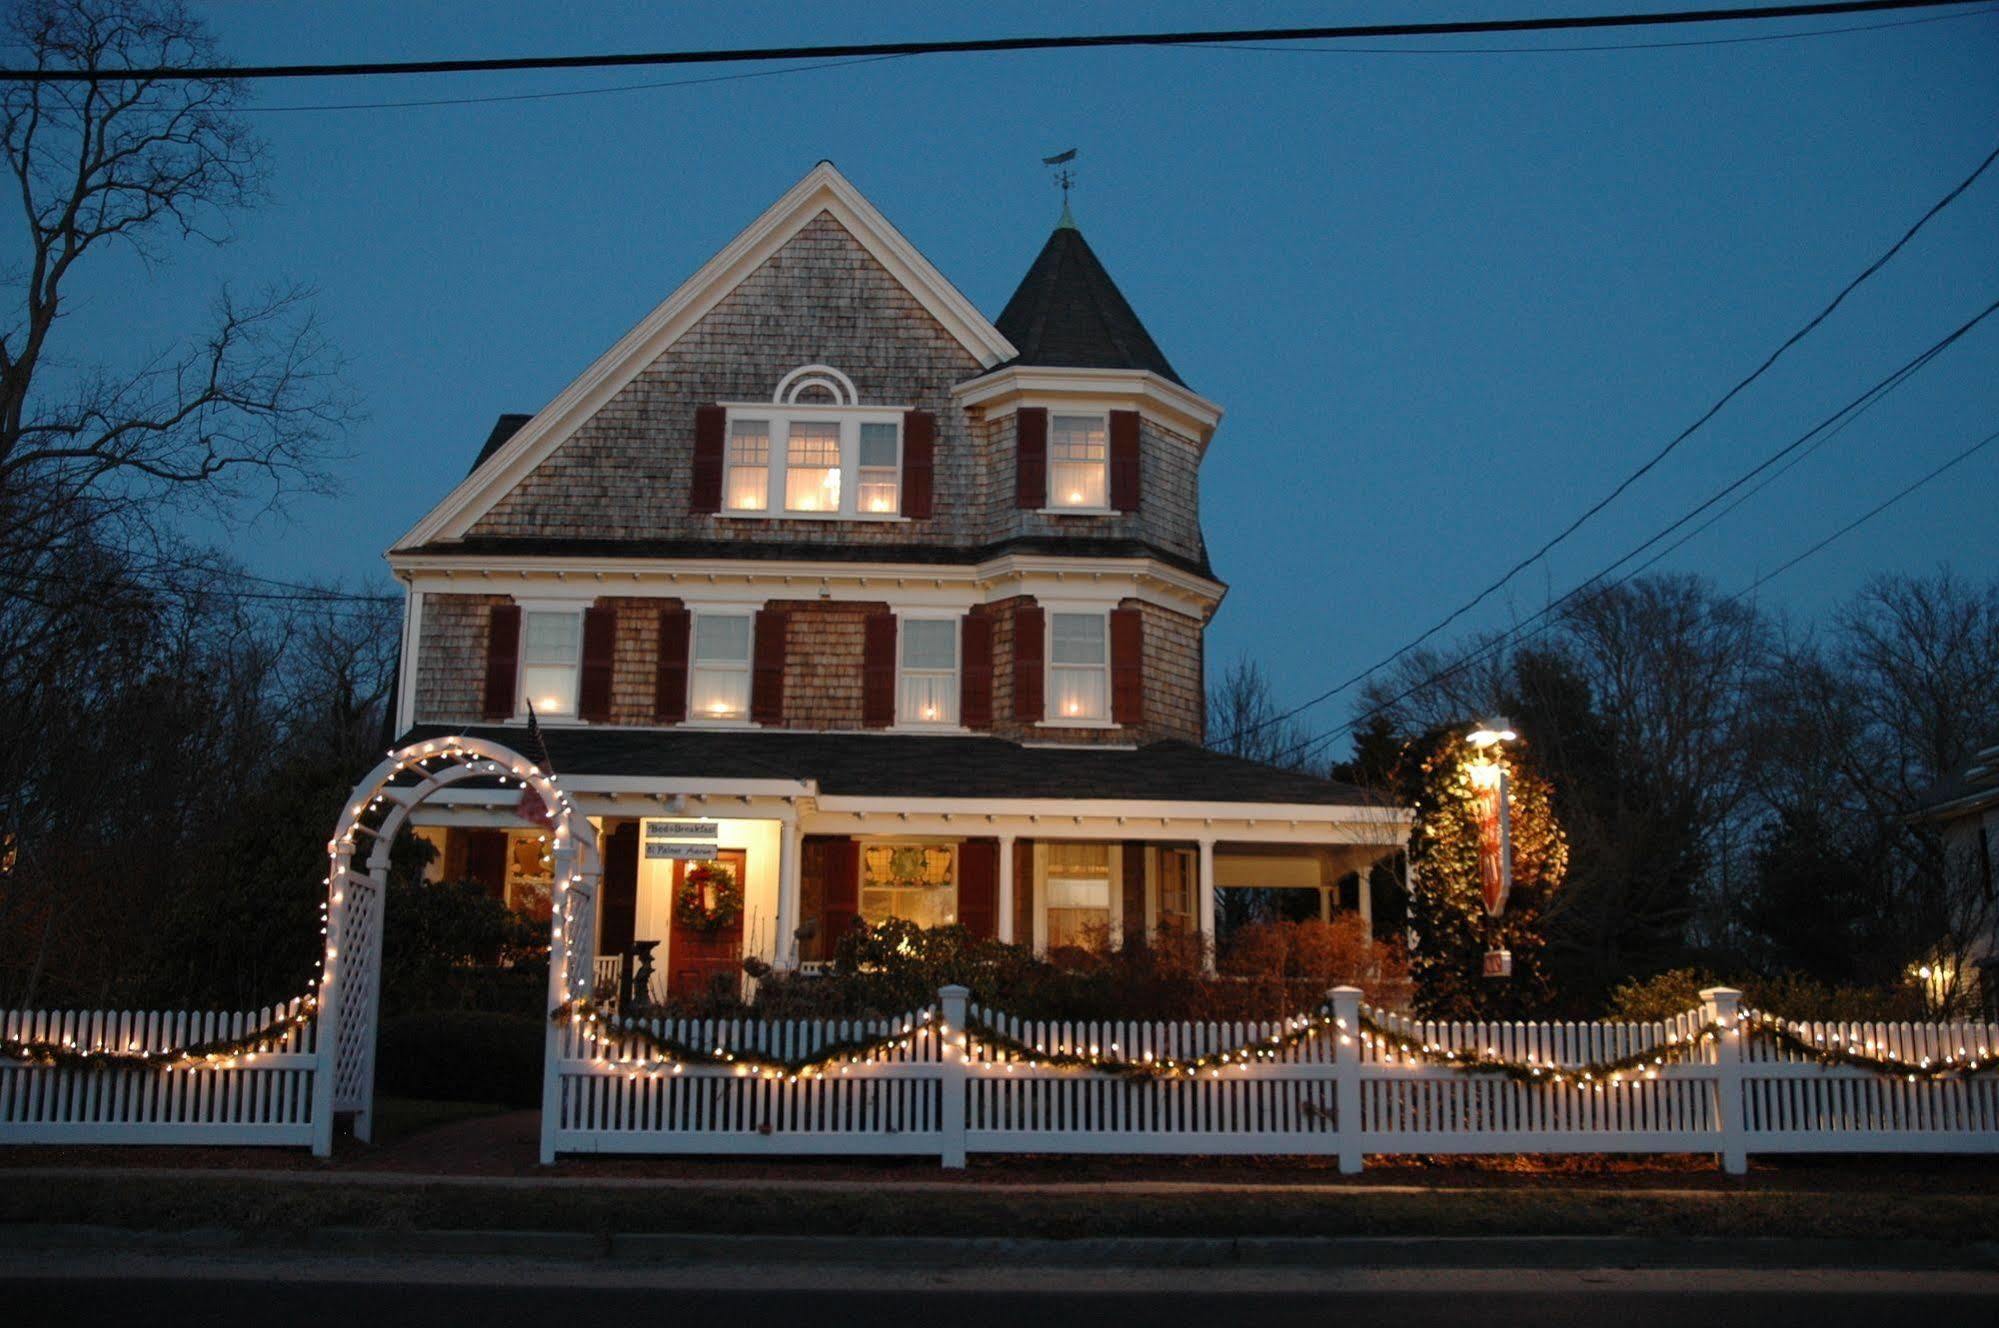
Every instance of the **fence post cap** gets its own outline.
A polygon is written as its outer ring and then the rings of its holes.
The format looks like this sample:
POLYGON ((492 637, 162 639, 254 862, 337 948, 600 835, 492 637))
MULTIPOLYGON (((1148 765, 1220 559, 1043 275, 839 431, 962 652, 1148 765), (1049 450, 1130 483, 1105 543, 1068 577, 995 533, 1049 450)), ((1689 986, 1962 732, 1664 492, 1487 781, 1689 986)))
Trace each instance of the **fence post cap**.
POLYGON ((1355 986, 1341 985, 1331 988, 1329 994, 1336 996, 1343 996, 1350 995, 1358 997, 1364 995, 1364 989, 1355 986))
POLYGON ((1715 1002, 1726 1000, 1740 1000, 1742 993, 1739 989, 1723 986, 1701 989, 1699 994, 1704 1000, 1715 1002))
POLYGON ((946 998, 967 998, 971 993, 969 988, 958 984, 947 984, 939 989, 939 996, 946 998))

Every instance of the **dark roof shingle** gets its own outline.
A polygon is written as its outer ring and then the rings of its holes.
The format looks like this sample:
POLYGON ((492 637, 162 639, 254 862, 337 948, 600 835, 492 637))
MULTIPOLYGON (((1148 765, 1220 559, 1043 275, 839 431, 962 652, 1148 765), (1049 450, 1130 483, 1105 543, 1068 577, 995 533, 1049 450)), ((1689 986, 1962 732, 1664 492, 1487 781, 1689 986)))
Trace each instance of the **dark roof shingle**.
POLYGON ((1149 370, 1181 386, 1185 386, 1077 228, 1066 223, 1057 227, 996 321, 997 329, 1020 351, 1012 365, 1149 370))
MULTIPOLYGON (((546 726, 542 729, 550 762, 559 774, 674 779, 812 779, 827 796, 930 798, 1042 798, 1382 806, 1380 798, 1358 787, 1245 760, 1180 741, 1162 741, 1139 748, 1029 746, 996 737, 786 732, 670 731, 546 726)), ((524 728, 505 726, 448 727, 429 725, 406 732, 396 746, 463 733, 498 741, 524 753, 531 749, 524 728)))

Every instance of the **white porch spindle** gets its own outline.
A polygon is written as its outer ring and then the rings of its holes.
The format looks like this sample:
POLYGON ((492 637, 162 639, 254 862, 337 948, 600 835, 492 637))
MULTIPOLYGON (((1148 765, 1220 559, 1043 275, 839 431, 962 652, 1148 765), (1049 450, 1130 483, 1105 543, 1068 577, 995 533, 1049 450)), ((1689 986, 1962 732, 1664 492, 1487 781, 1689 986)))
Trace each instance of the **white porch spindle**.
POLYGON ((1001 942, 1010 943, 1015 942, 1015 869, 1014 865, 1015 835, 1002 833, 999 837, 997 896, 997 937, 1001 942))
POLYGON ((1198 925, 1207 955, 1207 963, 1212 968, 1214 947, 1216 939, 1216 895, 1214 853, 1216 840, 1202 837, 1199 841, 1198 925))
POLYGON ((802 836, 795 811, 784 817, 781 823, 779 872, 775 932, 771 961, 777 968, 793 968, 797 961, 797 933, 800 923, 800 908, 802 853, 802 836))

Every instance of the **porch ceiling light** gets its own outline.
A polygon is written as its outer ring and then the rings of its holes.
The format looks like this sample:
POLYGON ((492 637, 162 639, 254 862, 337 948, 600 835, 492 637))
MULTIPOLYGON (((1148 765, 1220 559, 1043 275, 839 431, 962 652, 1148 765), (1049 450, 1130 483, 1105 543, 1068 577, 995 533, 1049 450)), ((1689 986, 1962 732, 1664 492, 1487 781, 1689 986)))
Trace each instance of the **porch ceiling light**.
POLYGON ((1505 717, 1493 716, 1482 721, 1467 735, 1467 740, 1472 746, 1483 749, 1501 743, 1514 741, 1519 736, 1505 717))

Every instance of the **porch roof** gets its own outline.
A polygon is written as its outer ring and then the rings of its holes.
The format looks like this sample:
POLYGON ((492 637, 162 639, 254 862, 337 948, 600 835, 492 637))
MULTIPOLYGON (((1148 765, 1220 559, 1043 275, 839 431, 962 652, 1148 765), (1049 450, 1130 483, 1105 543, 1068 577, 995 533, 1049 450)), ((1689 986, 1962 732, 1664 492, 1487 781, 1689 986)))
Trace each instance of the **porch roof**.
MULTIPOLYGON (((822 796, 863 798, 1136 800, 1383 808, 1379 795, 1356 786, 1256 763, 1180 741, 1161 741, 1137 748, 1033 746, 986 736, 585 728, 547 725, 542 728, 550 761, 561 777, 810 781, 822 796)), ((424 726, 406 732, 395 745, 467 734, 499 741, 525 753, 535 750, 523 726, 424 726)))

